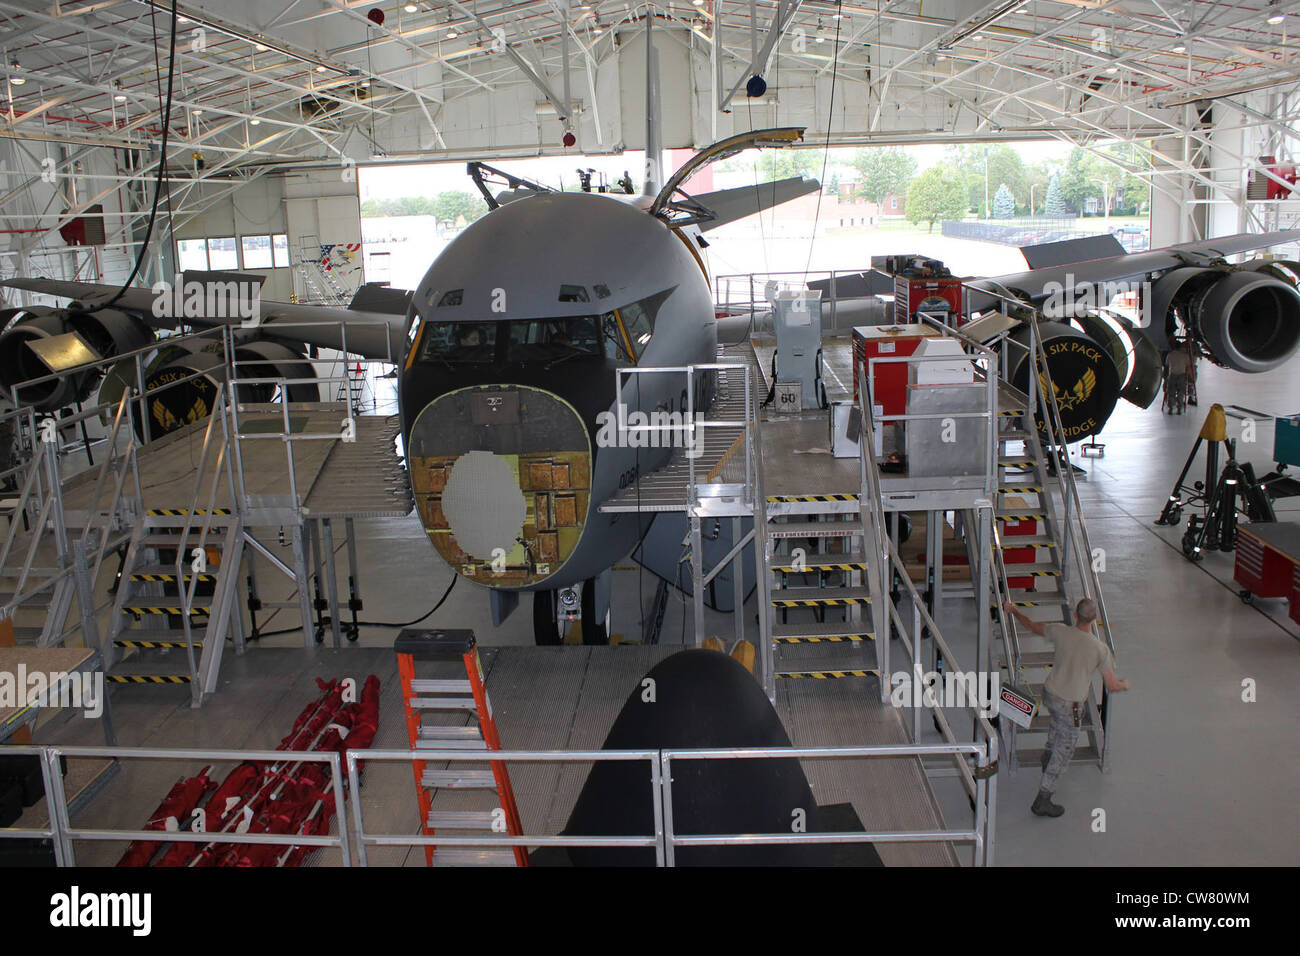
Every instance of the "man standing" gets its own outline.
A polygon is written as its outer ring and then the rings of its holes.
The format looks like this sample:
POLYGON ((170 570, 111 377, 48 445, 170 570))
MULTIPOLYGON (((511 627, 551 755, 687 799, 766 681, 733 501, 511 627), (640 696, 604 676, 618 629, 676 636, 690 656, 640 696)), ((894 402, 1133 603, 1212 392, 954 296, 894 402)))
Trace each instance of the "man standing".
POLYGON ((1003 607, 1017 622, 1053 644, 1055 655, 1050 673, 1044 685, 1044 703, 1051 715, 1047 744, 1042 760, 1043 774, 1038 794, 1031 808, 1035 815, 1059 817, 1065 809, 1051 801, 1058 781, 1073 756, 1079 733, 1083 703, 1087 699, 1093 671, 1100 670, 1106 689, 1113 693, 1129 690, 1129 681, 1116 678, 1114 658, 1109 649, 1093 632, 1098 610, 1089 597, 1079 601, 1075 609, 1076 625, 1033 621, 1009 602, 1003 607))
POLYGON ((1164 404, 1172 414, 1182 414, 1187 403, 1189 382, 1193 367, 1191 357, 1184 343, 1176 339, 1174 345, 1165 360, 1165 393, 1164 404))

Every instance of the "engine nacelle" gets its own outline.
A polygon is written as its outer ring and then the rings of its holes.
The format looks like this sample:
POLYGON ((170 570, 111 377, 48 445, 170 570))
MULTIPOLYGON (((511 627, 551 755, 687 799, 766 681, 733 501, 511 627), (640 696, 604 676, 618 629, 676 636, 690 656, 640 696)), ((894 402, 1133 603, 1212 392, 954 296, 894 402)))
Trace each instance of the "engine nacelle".
POLYGON ((28 385, 23 384, 53 374, 52 369, 33 347, 38 344, 58 346, 54 340, 62 336, 76 336, 65 341, 68 345, 87 348, 93 361, 108 358, 143 347, 153 340, 154 334, 148 326, 130 314, 112 309, 87 312, 76 309, 37 308, 0 311, 0 326, 9 326, 0 336, 0 388, 12 400, 25 406, 32 406, 41 411, 54 411, 87 398, 104 374, 105 367, 68 372, 59 378, 28 385))
POLYGON ((1254 373, 1267 371, 1286 362, 1300 346, 1300 293, 1285 271, 1265 259, 1231 270, 1206 267, 1180 267, 1165 274, 1153 285, 1150 337, 1163 351, 1171 348, 1173 335, 1191 334, 1213 362, 1231 370, 1254 373))

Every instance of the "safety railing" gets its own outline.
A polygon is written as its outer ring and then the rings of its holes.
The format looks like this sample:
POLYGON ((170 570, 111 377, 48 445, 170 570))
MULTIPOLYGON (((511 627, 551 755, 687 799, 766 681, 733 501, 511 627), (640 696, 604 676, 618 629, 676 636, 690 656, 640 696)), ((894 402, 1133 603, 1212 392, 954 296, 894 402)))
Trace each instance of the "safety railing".
MULTIPOLYGON (((696 430, 719 429, 740 429, 744 433, 737 439, 745 454, 744 479, 739 488, 732 486, 711 487, 712 496, 738 493, 746 506, 752 507, 755 495, 757 463, 756 445, 757 411, 753 393, 753 368, 740 363, 704 363, 684 366, 626 367, 615 370, 615 411, 620 444, 627 445, 626 433, 669 433, 669 443, 673 443, 672 433, 678 433, 686 449, 687 471, 686 507, 693 507, 699 503, 701 485, 706 483, 699 480, 697 461, 702 455, 695 449, 703 449, 703 435, 696 430), (681 422, 629 424, 624 397, 624 376, 684 376, 686 397, 685 420, 681 422), (722 371, 742 373, 745 398, 744 419, 706 419, 696 408, 695 376, 722 371)), ((641 409, 637 408, 653 421, 653 415, 672 415, 665 412, 652 412, 641 409)), ((657 390, 653 394, 668 394, 673 390, 670 386, 667 391, 657 390)), ((733 443, 729 453, 737 451, 737 443, 733 443)))
MULTIPOLYGON (((882 293, 847 296, 839 294, 849 287, 848 283, 858 283, 864 269, 845 270, 783 271, 717 275, 714 280, 714 303, 719 312, 734 316, 746 316, 752 323, 758 311, 771 311, 772 305, 768 295, 779 286, 792 284, 806 289, 812 281, 826 281, 827 288, 823 297, 822 315, 823 327, 827 329, 839 329, 840 314, 843 298, 871 298, 882 293)), ((881 300, 881 315, 887 315, 892 304, 881 300)), ((892 288, 887 294, 892 297, 892 288)))
MULTIPOLYGON (((1060 588, 1066 588, 1072 564, 1085 596, 1093 600, 1097 610, 1097 624, 1102 638, 1113 654, 1115 645, 1085 517, 1082 509, 1059 406, 1039 322, 1038 311, 1003 287, 985 281, 979 293, 993 298, 998 311, 1019 318, 1028 330, 1028 343, 1004 335, 1000 336, 1003 353, 1016 348, 1027 355, 1031 364, 1031 374, 1027 375, 1026 441, 1055 472, 1061 490, 1062 512, 1060 519, 1060 588)), ((1106 769, 1109 757, 1109 732, 1113 699, 1103 684, 1099 709, 1101 728, 1101 767, 1106 769)), ((1019 641, 1014 622, 1004 622, 1012 654, 1008 662, 1016 674, 1021 668, 1019 641)), ((1012 363, 1004 360, 1004 369, 1009 369, 1012 363)))
MULTIPOLYGON (((652 808, 653 833, 586 835, 507 834, 457 835, 451 832, 432 835, 377 833, 367 830, 361 801, 352 799, 352 816, 359 861, 368 866, 367 848, 396 846, 500 848, 527 847, 654 847, 656 866, 674 866, 677 848, 701 846, 855 843, 971 843, 976 865, 992 864, 992 825, 983 791, 992 789, 994 777, 985 771, 997 760, 977 744, 938 744, 934 745, 887 745, 856 747, 696 749, 562 752, 494 751, 492 757, 506 763, 573 763, 646 762, 646 781, 652 808), (744 759, 800 759, 911 758, 928 755, 967 755, 977 763, 980 796, 971 828, 926 830, 687 834, 675 832, 672 772, 673 762, 744 759)), ((482 762, 482 756, 459 751, 377 751, 353 750, 346 755, 350 794, 360 793, 359 763, 378 762, 445 761, 449 763, 482 762)), ((636 795, 627 794, 629 804, 636 795)))
MULTIPOLYGON (((1063 513, 1061 517, 1062 539, 1061 570, 1064 578, 1068 560, 1072 560, 1085 597, 1093 600, 1097 613, 1097 626, 1106 645, 1113 655, 1116 649, 1085 517, 1082 509, 1072 463, 1069 458, 1067 440, 1036 313, 1029 317, 1030 344, 1033 363, 1031 379, 1042 381, 1038 402, 1047 430, 1046 451, 1055 467, 1062 493, 1063 513)), ((1107 767, 1109 751, 1109 729, 1111 721, 1111 696, 1103 683, 1099 708, 1101 728, 1101 764, 1103 771, 1107 767)))
POLYGON ((47 826, 36 828, 0 828, 0 839, 51 839, 57 866, 76 866, 75 841, 104 842, 182 842, 209 845, 273 845, 289 847, 337 848, 343 866, 352 866, 351 840, 345 820, 342 760, 337 751, 225 750, 15 745, 4 747, 5 754, 40 758, 49 822, 47 826), (60 760, 65 757, 74 760, 82 758, 240 763, 253 761, 280 766, 293 765, 272 778, 280 787, 264 800, 272 801, 295 771, 305 763, 320 763, 328 766, 329 778, 322 799, 335 799, 340 824, 334 834, 246 832, 244 806, 255 807, 253 801, 262 797, 262 790, 242 806, 235 804, 226 815, 230 820, 220 829, 136 830, 73 826, 60 760))
MULTIPOLYGON (((910 658, 910 681, 922 681, 921 642, 923 634, 929 634, 936 651, 951 671, 961 672, 960 663, 927 608, 884 525, 884 499, 880 474, 874 453, 876 425, 867 386, 859 388, 858 408, 861 419, 860 464, 864 493, 861 497, 864 528, 870 526, 871 549, 868 578, 872 583, 871 603, 880 670, 881 700, 888 700, 891 683, 891 639, 895 632, 910 658), (899 580, 912 606, 913 620, 910 632, 891 596, 893 580, 899 580)), ((963 708, 971 713, 973 741, 959 741, 939 699, 930 705, 921 694, 919 706, 912 707, 911 733, 914 746, 920 746, 922 710, 929 710, 937 728, 947 746, 961 748, 952 752, 960 779, 975 808, 977 823, 988 827, 984 863, 992 863, 992 834, 996 803, 996 773, 999 750, 999 735, 975 701, 968 701, 963 708), (976 752, 975 768, 970 767, 960 754, 976 752)), ((986 648, 977 646, 977 661, 982 668, 986 659, 986 648)), ((983 675, 991 684, 992 676, 976 672, 977 683, 983 675)), ((991 498, 983 506, 984 513, 991 511, 991 498)), ((989 369, 996 378, 996 357, 989 369)))

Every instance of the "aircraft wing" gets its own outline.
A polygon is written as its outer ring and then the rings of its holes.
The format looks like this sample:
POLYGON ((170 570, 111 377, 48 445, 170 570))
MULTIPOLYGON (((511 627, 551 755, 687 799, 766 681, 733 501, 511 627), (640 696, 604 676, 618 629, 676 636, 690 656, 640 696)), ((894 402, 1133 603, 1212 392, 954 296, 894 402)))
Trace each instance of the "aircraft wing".
MULTIPOLYGON (((240 326, 257 329, 261 335, 290 344, 303 344, 345 351, 372 359, 400 362, 405 348, 405 293, 397 290, 362 287, 349 308, 340 308, 258 300, 255 326, 246 325, 247 320, 238 315, 226 318, 195 316, 176 318, 158 314, 155 309, 156 294, 149 288, 137 287, 127 290, 111 308, 132 313, 154 328, 176 328, 181 324, 197 327, 240 326), (358 308, 369 303, 372 308, 358 308)), ((56 297, 72 299, 87 306, 109 301, 120 287, 113 285, 33 278, 0 279, 0 285, 56 297)), ((212 274, 221 277, 238 277, 238 273, 212 274)), ((187 279, 201 274, 185 273, 187 279)))
MULTIPOLYGON (((1032 301, 1039 302, 1055 291, 1093 287, 1105 283, 1132 280, 1185 265, 1201 265, 1213 259, 1300 241, 1300 230, 1286 230, 1271 233, 1243 234, 1171 246, 1149 252, 1112 256, 1029 270, 988 280, 977 280, 969 284, 977 289, 986 281, 1024 295, 1032 301)), ((984 304, 972 303, 972 308, 988 307, 984 304)))
POLYGON ((712 212, 714 216, 698 224, 702 231, 710 230, 805 195, 814 193, 821 188, 818 180, 795 177, 765 183, 693 195, 695 201, 712 212))

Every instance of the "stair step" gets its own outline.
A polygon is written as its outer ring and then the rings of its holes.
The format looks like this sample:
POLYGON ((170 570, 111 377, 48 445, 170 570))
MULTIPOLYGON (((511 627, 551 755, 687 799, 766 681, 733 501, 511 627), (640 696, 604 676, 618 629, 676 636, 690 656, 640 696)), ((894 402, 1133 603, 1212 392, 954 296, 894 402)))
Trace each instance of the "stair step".
MULTIPOLYGON (((1044 668, 1052 666, 1055 656, 1055 650, 1036 650, 1026 651, 1022 650, 1020 654, 1020 666, 1030 668, 1044 668)), ((1002 666, 1008 666, 1008 662, 1004 658, 1001 662, 1002 666)))
POLYGON ((151 684, 155 685, 170 684, 181 684, 190 683, 193 678, 189 675, 160 675, 138 674, 108 674, 105 679, 110 683, 133 684, 151 684))
POLYGON ((417 747, 423 749, 474 750, 488 750, 478 726, 457 726, 427 725, 418 728, 417 747))
POLYGON ((1004 551, 1018 548, 1050 549, 1058 547, 1056 543, 1049 535, 1010 535, 1002 534, 1001 539, 1001 546, 1004 551))
POLYGON ((778 608, 819 607, 865 605, 871 603, 865 587, 851 588, 789 587, 772 590, 771 605, 778 608))
POLYGON ((872 668, 870 669, 835 670, 820 671, 807 669, 779 669, 775 671, 775 677, 785 679, 825 679, 860 678, 878 675, 878 669, 872 668))
POLYGON ((488 770, 446 769, 448 770, 426 770, 421 777, 421 786, 428 788, 459 789, 484 789, 495 790, 496 784, 493 772, 488 770))
MULTIPOLYGON (((132 571, 128 579, 134 582, 175 582, 177 578, 175 566, 167 566, 155 564, 142 566, 132 571)), ((215 573, 201 573, 197 575, 187 571, 180 576, 187 583, 196 578, 202 582, 214 582, 218 579, 215 573)))
MULTIPOLYGON (((178 645, 183 647, 183 642, 188 638, 183 628, 142 628, 125 628, 120 634, 125 635, 122 640, 131 640, 150 641, 155 643, 164 642, 182 642, 178 645)), ((188 636, 191 640, 204 637, 206 633, 206 625, 197 623, 192 625, 188 636)))
MULTIPOLYGON (((1029 436, 1029 432, 1021 428, 1011 428, 999 431, 997 434, 998 440, 1026 440, 1029 436)), ((1023 414, 1017 411, 1017 415, 1023 414)))
MULTIPOLYGON (((123 607, 123 613, 140 614, 174 614, 178 615, 182 613, 182 605, 180 596, 161 597, 149 596, 141 596, 131 599, 127 605, 123 607)), ((191 606, 188 612, 192 615, 198 614, 207 615, 211 609, 211 604, 203 603, 210 600, 210 596, 196 597, 195 601, 191 606)))
POLYGON ((1061 571, 1046 564, 1026 562, 1006 562, 1007 578, 1026 577, 1057 577, 1061 576, 1061 571))
POLYGON ((458 847, 436 847, 433 856, 433 866, 517 866, 517 861, 512 849, 488 848, 458 847))
POLYGON ((833 643, 852 642, 860 642, 875 639, 866 621, 853 622, 832 622, 776 623, 772 624, 772 635, 775 642, 788 644, 829 642, 833 643))
POLYGON ((1003 467, 1026 466, 1036 464, 1038 460, 1036 457, 1029 455, 998 456, 998 465, 1003 467))
POLYGON ((1042 494, 1043 490, 1043 486, 1039 485, 1027 485, 1010 483, 1012 484, 1000 484, 998 494, 1042 494))
POLYGON ((203 646, 203 641, 193 641, 188 643, 184 641, 156 640, 113 640, 113 646, 123 648, 148 649, 162 649, 183 648, 189 645, 200 650, 203 646))
POLYGON ((436 829, 442 829, 491 830, 498 815, 493 811, 463 811, 431 810, 428 815, 426 826, 436 829))
POLYGON ((209 514, 216 516, 231 515, 231 510, 223 508, 207 509, 197 508, 192 511, 188 509, 161 509, 148 509, 145 514, 149 516, 172 517, 205 516, 209 514))
POLYGON ((859 552, 850 552, 841 554, 806 554, 802 562, 803 567, 797 570, 793 563, 789 563, 789 555, 774 556, 772 561, 781 563, 772 563, 771 570, 792 573, 799 573, 804 570, 812 571, 823 570, 854 571, 867 571, 868 567, 863 554, 859 552))
POLYGON ((455 697, 413 698, 408 701, 408 706, 412 709, 427 711, 477 711, 476 701, 472 697, 455 697))
POLYGON ((769 538, 809 538, 860 535, 864 533, 862 523, 858 521, 828 521, 824 522, 794 522, 768 523, 766 530, 769 538))
MULTIPOLYGON (((182 535, 178 532, 162 532, 153 531, 140 537, 140 545, 146 547, 178 547, 182 542, 182 535)), ((211 530, 203 546, 207 549, 221 550, 222 541, 221 536, 212 534, 211 530)), ((189 536, 184 542, 190 547, 198 547, 200 528, 192 528, 189 536)))
POLYGON ((1031 520, 1045 520, 1047 516, 1042 510, 1017 510, 1015 511, 1000 511, 995 517, 997 521, 1001 522, 1031 520))
POLYGON ((412 679, 410 688, 417 693, 436 693, 459 694, 471 693, 472 688, 468 680, 447 679, 443 680, 433 679, 412 679))

